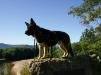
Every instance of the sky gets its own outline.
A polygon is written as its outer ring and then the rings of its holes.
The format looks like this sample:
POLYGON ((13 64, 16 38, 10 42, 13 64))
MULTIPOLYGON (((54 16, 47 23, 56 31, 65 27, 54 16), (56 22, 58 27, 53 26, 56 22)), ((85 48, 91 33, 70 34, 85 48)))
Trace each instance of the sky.
POLYGON ((83 31, 84 31, 84 27, 80 22, 79 18, 75 17, 71 16, 73 15, 68 15, 68 11, 69 12, 71 6, 75 5, 76 6, 81 4, 82 0, 0 0, 0 43, 13 44, 27 44, 32 45, 33 43, 33 38, 34 37, 25 35, 25 32, 27 28, 25 24, 25 21, 28 22, 30 21, 30 18, 33 18, 36 23, 41 27, 51 30, 59 31, 63 31, 69 34, 72 43, 73 42, 78 42, 83 31))

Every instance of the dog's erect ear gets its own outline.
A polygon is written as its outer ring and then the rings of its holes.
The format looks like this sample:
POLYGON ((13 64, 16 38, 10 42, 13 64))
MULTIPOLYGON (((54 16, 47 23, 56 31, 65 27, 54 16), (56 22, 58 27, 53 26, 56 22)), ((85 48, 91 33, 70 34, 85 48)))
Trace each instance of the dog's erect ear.
POLYGON ((35 21, 34 21, 31 17, 30 22, 32 25, 36 25, 35 21))
POLYGON ((25 22, 25 23, 28 28, 29 24, 29 23, 25 22))

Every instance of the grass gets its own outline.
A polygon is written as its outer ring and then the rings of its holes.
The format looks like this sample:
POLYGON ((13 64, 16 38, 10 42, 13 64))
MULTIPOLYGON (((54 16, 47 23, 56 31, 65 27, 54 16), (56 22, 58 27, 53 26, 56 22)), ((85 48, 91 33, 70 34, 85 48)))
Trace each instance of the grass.
POLYGON ((5 63, 1 65, 2 67, 3 68, 0 67, 2 71, 0 71, 0 75, 10 75, 11 71, 11 64, 7 63, 5 63))
POLYGON ((29 70, 28 63, 25 63, 23 68, 21 72, 21 75, 31 75, 30 71, 29 70))

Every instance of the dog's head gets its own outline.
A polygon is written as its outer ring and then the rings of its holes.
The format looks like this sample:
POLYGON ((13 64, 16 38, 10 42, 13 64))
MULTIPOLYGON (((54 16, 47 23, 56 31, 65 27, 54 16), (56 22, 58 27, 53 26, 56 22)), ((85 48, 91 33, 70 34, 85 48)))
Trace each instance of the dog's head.
POLYGON ((27 30, 25 32, 26 35, 31 36, 29 35, 34 35, 34 30, 36 26, 36 24, 32 18, 30 19, 30 23, 25 22, 26 26, 27 26, 27 30))

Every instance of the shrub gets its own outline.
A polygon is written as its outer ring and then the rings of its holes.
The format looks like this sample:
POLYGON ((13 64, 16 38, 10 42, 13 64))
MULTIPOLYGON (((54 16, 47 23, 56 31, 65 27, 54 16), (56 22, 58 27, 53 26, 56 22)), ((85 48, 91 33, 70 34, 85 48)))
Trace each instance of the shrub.
POLYGON ((61 57, 63 53, 64 52, 60 49, 56 47, 54 47, 50 49, 49 52, 49 56, 52 57, 61 57))
POLYGON ((24 66, 21 72, 21 75, 31 75, 31 71, 30 73, 28 66, 28 63, 23 64, 24 66))
POLYGON ((1 66, 3 67, 0 67, 1 68, 2 68, 0 71, 0 75, 10 75, 11 73, 11 68, 12 68, 10 63, 4 63, 0 65, 1 66))

